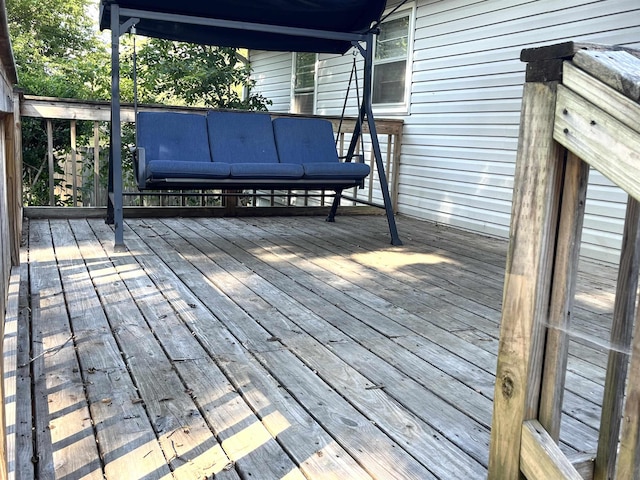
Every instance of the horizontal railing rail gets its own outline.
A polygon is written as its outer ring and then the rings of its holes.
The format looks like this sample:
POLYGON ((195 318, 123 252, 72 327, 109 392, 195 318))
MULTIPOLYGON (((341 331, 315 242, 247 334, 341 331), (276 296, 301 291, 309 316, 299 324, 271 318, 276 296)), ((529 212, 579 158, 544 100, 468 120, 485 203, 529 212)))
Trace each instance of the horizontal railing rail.
MULTIPOLYGON (((36 172, 30 172, 34 177, 46 169, 48 176, 48 206, 99 207, 106 205, 106 163, 108 159, 108 123, 111 115, 109 102, 41 97, 25 95, 21 102, 20 111, 22 117, 44 119, 47 139, 47 156, 36 172), (69 122, 69 139, 65 145, 54 145, 53 124, 59 121, 69 122), (78 122, 93 122, 91 139, 78 145, 78 122)), ((294 191, 203 191, 139 192, 132 181, 125 185, 125 206, 174 206, 179 208, 200 207, 218 207, 231 210, 240 208, 273 206, 284 207, 305 207, 330 205, 334 193, 321 191, 309 193, 294 191)), ((397 191, 403 121, 396 119, 376 119, 376 126, 385 164, 384 168, 388 179, 393 209, 397 211, 397 191)), ((362 188, 345 191, 343 197, 343 205, 383 206, 381 193, 375 179, 377 175, 375 162, 370 143, 365 140, 356 153, 362 154, 372 171, 362 188)), ((320 116, 332 122, 337 141, 338 154, 345 154, 357 121, 356 117, 320 116)), ((156 105, 139 105, 138 111, 164 111, 198 113, 205 113, 208 109, 203 108, 156 105)), ((133 104, 122 104, 121 122, 135 124, 135 114, 133 104)), ((272 117, 297 116, 289 114, 270 112, 272 117)), ((362 125, 364 134, 369 132, 366 123, 362 125)))

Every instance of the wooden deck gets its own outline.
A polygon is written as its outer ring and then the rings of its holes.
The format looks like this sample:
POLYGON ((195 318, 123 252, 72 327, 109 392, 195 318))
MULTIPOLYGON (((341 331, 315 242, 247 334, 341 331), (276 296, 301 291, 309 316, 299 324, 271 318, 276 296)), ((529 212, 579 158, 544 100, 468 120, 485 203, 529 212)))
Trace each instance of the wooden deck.
MULTIPOLYGON (((126 252, 113 252, 113 231, 100 220, 30 220, 23 255, 17 381, 17 478, 60 479, 250 478, 255 479, 385 479, 477 479, 486 478, 506 242, 404 218, 397 219, 404 247, 389 246, 386 219, 380 216, 340 217, 334 225, 314 217, 222 219, 129 219, 125 225, 126 252)), ((583 263, 578 288, 564 410, 562 448, 568 455, 595 451, 606 360, 607 325, 612 310, 615 270, 583 263)))

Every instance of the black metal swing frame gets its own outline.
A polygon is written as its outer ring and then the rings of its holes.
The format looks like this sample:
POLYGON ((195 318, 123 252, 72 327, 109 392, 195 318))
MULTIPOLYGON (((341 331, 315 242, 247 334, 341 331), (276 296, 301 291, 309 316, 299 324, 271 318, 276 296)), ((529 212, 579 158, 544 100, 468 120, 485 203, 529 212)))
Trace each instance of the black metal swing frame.
MULTIPOLYGON (((357 122, 347 152, 347 158, 353 157, 364 121, 368 126, 372 150, 375 159, 392 245, 402 245, 398 233, 372 108, 372 94, 373 48, 377 29, 371 28, 362 33, 353 32, 331 31, 212 18, 197 17, 186 15, 122 7, 117 3, 103 1, 101 8, 101 27, 111 29, 112 69, 110 150, 109 168, 107 223, 114 224, 116 248, 124 246, 122 159, 121 155, 122 139, 120 108, 120 70, 119 53, 120 37, 129 31, 142 19, 243 32, 256 32, 268 35, 289 35, 301 38, 321 39, 331 42, 350 42, 364 58, 363 93, 357 122)), ((328 218, 333 218, 340 202, 341 193, 336 193, 328 218)))

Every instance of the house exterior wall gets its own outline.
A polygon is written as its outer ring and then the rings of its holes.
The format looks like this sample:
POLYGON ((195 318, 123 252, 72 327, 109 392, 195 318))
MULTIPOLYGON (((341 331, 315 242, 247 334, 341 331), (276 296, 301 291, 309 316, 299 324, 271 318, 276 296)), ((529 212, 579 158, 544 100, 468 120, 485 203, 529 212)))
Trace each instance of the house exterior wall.
MULTIPOLYGON (((418 0, 408 3, 415 11, 411 65, 409 111, 397 113, 373 108, 378 117, 400 116, 405 120, 400 168, 398 213, 499 237, 508 237, 522 90, 525 65, 518 60, 522 49, 568 41, 614 44, 640 48, 640 3, 636 0, 568 0, 562 3, 555 0, 418 0)), ((600 175, 591 174, 581 254, 596 260, 617 261, 625 209, 626 196, 600 175)), ((287 53, 250 52, 259 90, 274 102, 272 110, 289 111, 292 54, 287 53)), ((353 58, 350 53, 343 56, 319 55, 316 107, 317 114, 340 114, 353 58)), ((355 111, 354 106, 346 111, 352 115, 355 111)))

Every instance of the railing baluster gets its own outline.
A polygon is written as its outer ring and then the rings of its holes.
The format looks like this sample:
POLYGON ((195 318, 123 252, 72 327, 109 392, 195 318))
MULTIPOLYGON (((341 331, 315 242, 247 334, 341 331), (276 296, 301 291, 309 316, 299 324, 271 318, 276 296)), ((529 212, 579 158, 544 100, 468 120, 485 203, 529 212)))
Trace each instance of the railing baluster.
POLYGON ((47 135, 47 149, 48 161, 49 183, 49 206, 55 206, 55 194, 54 171, 54 166, 53 143, 53 133, 52 120, 47 119, 46 123, 47 135))
POLYGON ((76 136, 76 120, 71 120, 70 125, 70 139, 71 145, 72 179, 72 202, 74 207, 77 206, 77 189, 78 185, 77 176, 77 159, 76 136))
POLYGON ((93 156, 94 160, 93 170, 94 176, 94 200, 93 202, 94 206, 100 206, 102 202, 100 200, 100 157, 99 134, 99 122, 94 120, 94 152, 93 156))

